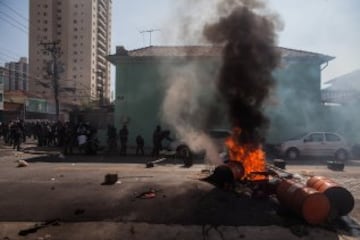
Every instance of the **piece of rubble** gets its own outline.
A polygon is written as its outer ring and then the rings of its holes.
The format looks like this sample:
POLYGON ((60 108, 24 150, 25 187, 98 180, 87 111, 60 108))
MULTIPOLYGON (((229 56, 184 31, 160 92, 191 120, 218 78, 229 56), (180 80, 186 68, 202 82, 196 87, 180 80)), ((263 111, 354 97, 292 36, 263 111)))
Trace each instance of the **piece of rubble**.
POLYGON ((142 193, 136 196, 136 198, 143 199, 151 199, 156 197, 156 191, 152 189, 149 189, 151 190, 142 193))
POLYGON ((23 167, 27 167, 30 165, 24 160, 18 160, 18 165, 17 166, 18 168, 23 167))
POLYGON ((102 185, 112 185, 116 183, 117 183, 118 179, 118 174, 106 174, 105 176, 104 183, 103 181, 102 185))

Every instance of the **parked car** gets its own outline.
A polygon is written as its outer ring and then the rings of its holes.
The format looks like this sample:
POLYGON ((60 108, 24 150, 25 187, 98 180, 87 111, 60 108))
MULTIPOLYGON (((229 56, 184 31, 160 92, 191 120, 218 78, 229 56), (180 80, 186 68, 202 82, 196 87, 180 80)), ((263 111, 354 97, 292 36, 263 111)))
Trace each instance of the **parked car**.
POLYGON ((280 154, 290 160, 294 160, 299 158, 301 156, 308 156, 315 157, 330 156, 334 157, 338 160, 342 161, 346 161, 349 157, 350 153, 350 148, 343 137, 339 134, 328 132, 311 132, 299 136, 284 142, 280 146, 280 154))

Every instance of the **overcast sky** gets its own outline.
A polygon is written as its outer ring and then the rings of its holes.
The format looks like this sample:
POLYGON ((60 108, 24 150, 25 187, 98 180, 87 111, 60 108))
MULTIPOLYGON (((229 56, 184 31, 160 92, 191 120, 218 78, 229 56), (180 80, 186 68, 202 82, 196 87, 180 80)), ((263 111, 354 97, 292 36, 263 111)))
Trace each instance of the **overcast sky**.
MULTIPOLYGON (((271 9, 279 14, 284 24, 284 29, 279 34, 279 46, 321 53, 336 57, 323 72, 322 79, 325 81, 360 68, 360 0, 268 0, 271 9)), ((166 26, 177 27, 176 22, 173 17, 176 11, 175 4, 186 0, 112 0, 113 4, 112 48, 111 53, 115 51, 116 46, 123 45, 129 50, 149 45, 149 34, 140 34, 141 30, 158 29, 162 32, 152 32, 152 45, 173 45, 179 43, 169 41, 164 38, 167 34, 166 26)), ((15 60, 21 56, 28 56, 28 7, 28 0, 0 0, 0 66, 5 62, 15 60)), ((199 10, 199 17, 204 13, 199 10)))

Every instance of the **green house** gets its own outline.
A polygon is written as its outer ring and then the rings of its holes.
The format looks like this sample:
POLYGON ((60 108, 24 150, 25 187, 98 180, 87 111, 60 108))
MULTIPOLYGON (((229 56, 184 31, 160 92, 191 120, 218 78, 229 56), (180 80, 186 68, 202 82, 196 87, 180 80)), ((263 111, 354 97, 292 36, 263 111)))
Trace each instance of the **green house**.
MULTIPOLYGON (((207 76, 216 76, 221 66, 221 57, 222 47, 204 46, 151 46, 144 48, 128 51, 122 47, 117 47, 116 54, 108 56, 108 60, 116 66, 115 105, 115 112, 114 123, 117 129, 121 128, 123 124, 127 124, 129 129, 129 142, 132 146, 135 142, 135 137, 139 134, 144 136, 146 145, 152 146, 152 134, 157 124, 163 125, 161 108, 165 95, 165 90, 169 74, 178 68, 181 75, 184 67, 190 64, 198 71, 207 76)), ((281 66, 275 70, 273 74, 276 84, 266 105, 265 111, 271 122, 270 128, 268 132, 267 142, 276 143, 294 135, 307 131, 318 130, 322 126, 321 79, 321 72, 334 57, 311 52, 282 48, 278 48, 282 56, 281 66)), ((201 87, 204 94, 213 91, 210 84, 205 83, 201 87)), ((227 122, 223 121, 222 125, 216 127, 223 128, 229 128, 227 122)))

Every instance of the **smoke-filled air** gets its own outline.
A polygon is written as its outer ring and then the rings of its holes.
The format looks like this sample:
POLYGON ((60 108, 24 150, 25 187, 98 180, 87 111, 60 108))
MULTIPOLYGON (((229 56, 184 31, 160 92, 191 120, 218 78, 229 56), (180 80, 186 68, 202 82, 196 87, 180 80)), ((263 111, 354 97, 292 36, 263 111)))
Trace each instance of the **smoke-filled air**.
POLYGON ((218 156, 212 145, 210 138, 206 136, 206 130, 210 127, 215 127, 227 121, 229 127, 242 129, 239 138, 239 143, 249 144, 258 146, 264 138, 269 123, 263 112, 264 103, 274 83, 272 76, 272 72, 280 62, 280 54, 275 47, 277 43, 278 18, 268 9, 263 1, 245 0, 215 0, 211 1, 198 1, 192 8, 200 10, 203 3, 205 11, 197 14, 200 18, 192 17, 188 10, 186 16, 178 17, 177 21, 181 21, 182 29, 177 30, 177 37, 183 37, 190 36, 191 40, 183 42, 221 48, 222 55, 219 62, 217 71, 210 72, 194 63, 188 62, 175 69, 166 69, 168 82, 167 89, 162 111, 164 121, 175 129, 179 137, 187 143, 193 151, 206 148, 207 158, 213 162, 218 161, 218 156))

